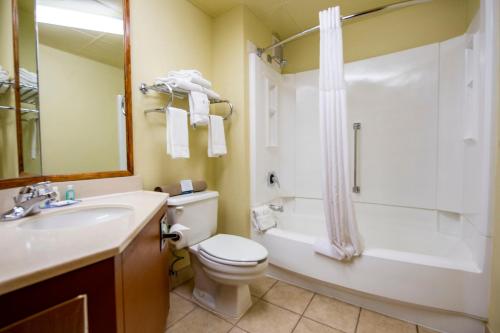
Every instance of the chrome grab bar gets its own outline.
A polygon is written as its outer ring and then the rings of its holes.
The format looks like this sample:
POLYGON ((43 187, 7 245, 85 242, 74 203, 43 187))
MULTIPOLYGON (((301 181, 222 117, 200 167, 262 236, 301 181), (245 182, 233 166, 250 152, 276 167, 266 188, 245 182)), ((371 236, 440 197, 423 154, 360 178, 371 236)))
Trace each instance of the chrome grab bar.
POLYGON ((353 193, 360 193, 360 186, 358 185, 358 181, 357 177, 358 171, 358 133, 361 128, 361 123, 353 123, 354 137, 354 153, 353 151, 354 158, 353 181, 353 185, 352 189, 353 193))

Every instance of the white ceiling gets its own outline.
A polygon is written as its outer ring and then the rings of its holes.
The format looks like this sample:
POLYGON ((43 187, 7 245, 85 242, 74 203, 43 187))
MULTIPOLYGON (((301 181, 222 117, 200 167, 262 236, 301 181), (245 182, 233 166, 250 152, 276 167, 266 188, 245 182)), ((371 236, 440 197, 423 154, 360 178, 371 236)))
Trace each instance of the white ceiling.
POLYGON ((346 15, 400 1, 401 0, 188 0, 210 16, 215 17, 229 10, 238 5, 244 4, 267 26, 274 32, 278 33, 281 38, 285 38, 308 28, 318 25, 318 12, 322 10, 340 4, 342 15, 346 15))
MULTIPOLYGON (((42 23, 38 23, 38 30, 39 42, 45 45, 116 67, 123 68, 124 61, 123 40, 123 35, 118 35, 54 25, 42 23)), ((122 0, 37 0, 37 4, 60 8, 82 11, 87 13, 112 17, 122 19, 122 0)))

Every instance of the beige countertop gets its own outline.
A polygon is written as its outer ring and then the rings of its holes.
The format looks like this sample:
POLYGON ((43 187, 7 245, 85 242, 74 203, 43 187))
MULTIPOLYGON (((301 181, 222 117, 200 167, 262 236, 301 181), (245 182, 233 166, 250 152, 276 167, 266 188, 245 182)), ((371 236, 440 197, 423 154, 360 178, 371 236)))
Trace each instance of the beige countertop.
POLYGON ((168 195, 163 193, 144 191, 138 191, 86 198, 76 205, 61 208, 45 209, 40 214, 22 219, 17 221, 0 223, 0 295, 78 268, 112 257, 123 251, 148 222, 166 202, 168 195), (91 225, 57 229, 22 229, 20 225, 42 216, 46 216, 89 207, 100 207, 126 207, 132 209, 132 214, 113 220, 91 225))

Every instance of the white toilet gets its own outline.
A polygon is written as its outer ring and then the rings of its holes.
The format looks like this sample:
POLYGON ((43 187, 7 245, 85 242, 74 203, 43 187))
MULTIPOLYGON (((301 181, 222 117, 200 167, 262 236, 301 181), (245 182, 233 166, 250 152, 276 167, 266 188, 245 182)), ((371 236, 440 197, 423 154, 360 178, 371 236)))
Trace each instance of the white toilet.
POLYGON ((195 276, 193 295, 194 299, 203 306, 213 311, 232 318, 240 318, 252 304, 248 283, 264 275, 268 262, 267 258, 268 252, 263 246, 252 240, 238 236, 222 234, 215 235, 217 227, 217 216, 218 192, 212 191, 204 191, 195 193, 176 196, 168 199, 168 218, 169 224, 181 224, 190 230, 183 231, 184 245, 189 247, 191 263, 195 276))

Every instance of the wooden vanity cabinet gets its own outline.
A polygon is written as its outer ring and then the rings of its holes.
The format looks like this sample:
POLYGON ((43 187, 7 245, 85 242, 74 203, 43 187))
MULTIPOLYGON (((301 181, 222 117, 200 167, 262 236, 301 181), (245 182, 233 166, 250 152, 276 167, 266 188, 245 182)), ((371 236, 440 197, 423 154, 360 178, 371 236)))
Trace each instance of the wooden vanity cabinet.
POLYGON ((0 333, 22 333, 26 332, 49 333, 84 333, 87 326, 90 333, 133 333, 137 332, 160 333, 165 332, 169 303, 168 248, 160 250, 160 222, 167 209, 163 207, 147 224, 121 254, 8 293, 0 296, 0 333))

